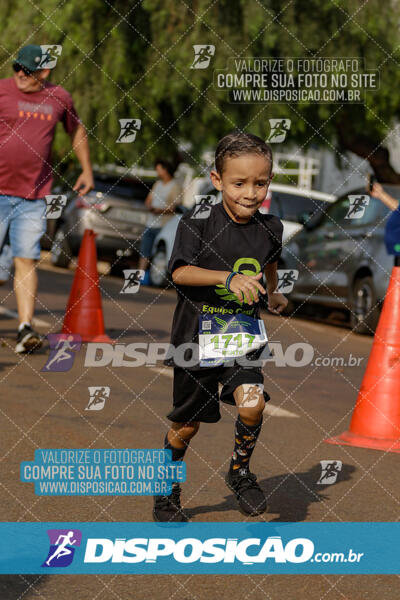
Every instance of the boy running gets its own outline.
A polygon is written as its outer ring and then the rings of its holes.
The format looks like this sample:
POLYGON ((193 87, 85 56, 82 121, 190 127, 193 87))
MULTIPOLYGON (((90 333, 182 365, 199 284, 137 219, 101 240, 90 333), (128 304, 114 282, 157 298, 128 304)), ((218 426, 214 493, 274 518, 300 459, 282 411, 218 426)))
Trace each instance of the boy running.
MULTIPOLYGON (((175 348, 197 344, 200 359, 184 368, 171 359, 169 363, 174 365, 173 410, 167 415, 172 424, 166 436, 164 447, 171 450, 173 460, 182 460, 192 437, 198 432, 200 422, 216 422, 220 419, 219 400, 238 407, 232 457, 226 483, 235 494, 241 511, 248 515, 259 515, 266 510, 266 500, 254 474, 249 471, 249 463, 261 429, 263 411, 269 396, 263 389, 263 377, 259 358, 265 345, 265 334, 260 316, 259 295, 268 293, 268 310, 278 314, 287 306, 287 299, 277 291, 277 262, 281 251, 283 226, 279 218, 258 211, 266 196, 272 175, 272 149, 261 139, 249 133, 233 133, 221 139, 216 148, 214 169, 210 175, 213 184, 222 194, 222 202, 212 205, 208 211, 199 211, 197 206, 183 216, 179 224, 169 266, 178 294, 178 301, 173 320, 171 342, 175 348), (261 285, 262 271, 266 276, 267 290, 261 285), (223 385, 219 399, 218 383, 223 385)), ((180 485, 174 482, 171 496, 155 496, 153 516, 156 521, 188 521, 180 503, 180 485)))

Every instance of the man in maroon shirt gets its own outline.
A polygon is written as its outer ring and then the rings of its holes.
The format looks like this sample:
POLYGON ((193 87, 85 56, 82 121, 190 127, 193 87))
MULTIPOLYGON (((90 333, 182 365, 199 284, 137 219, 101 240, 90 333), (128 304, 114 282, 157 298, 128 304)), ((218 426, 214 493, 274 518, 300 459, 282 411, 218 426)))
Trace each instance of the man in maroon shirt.
POLYGON ((40 256, 40 239, 46 229, 45 211, 46 207, 45 196, 51 193, 52 177, 51 150, 56 124, 61 121, 72 142, 72 147, 82 167, 82 172, 75 184, 73 189, 83 195, 93 188, 93 177, 86 131, 78 117, 71 96, 60 86, 46 82, 51 70, 39 66, 42 61, 42 50, 40 46, 30 45, 21 49, 13 65, 14 77, 0 80, 0 248, 8 230, 15 268, 14 285, 19 317, 16 351, 20 353, 31 352, 42 344, 41 336, 31 328, 37 287, 36 263, 40 256))

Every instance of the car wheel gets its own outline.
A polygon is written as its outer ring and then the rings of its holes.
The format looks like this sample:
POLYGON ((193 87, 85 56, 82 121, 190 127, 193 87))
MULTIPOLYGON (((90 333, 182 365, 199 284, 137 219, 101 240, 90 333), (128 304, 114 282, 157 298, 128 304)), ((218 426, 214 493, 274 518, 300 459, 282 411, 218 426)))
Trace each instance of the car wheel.
POLYGON ((153 286, 159 287, 163 287, 167 285, 168 281, 168 262, 165 247, 159 247, 153 257, 152 257, 150 265, 150 279, 153 286))
POLYGON ((352 292, 351 313, 350 323, 353 331, 360 334, 369 335, 374 334, 379 318, 379 308, 377 304, 376 294, 372 277, 363 277, 354 281, 352 292))
POLYGON ((123 270, 126 269, 132 268, 132 265, 129 264, 123 261, 118 257, 119 258, 117 258, 108 264, 110 264, 110 275, 116 277, 120 278, 125 276, 124 275, 123 270))
POLYGON ((65 268, 68 268, 71 258, 71 250, 64 232, 62 229, 58 229, 55 235, 52 243, 50 252, 51 262, 54 266, 65 268))

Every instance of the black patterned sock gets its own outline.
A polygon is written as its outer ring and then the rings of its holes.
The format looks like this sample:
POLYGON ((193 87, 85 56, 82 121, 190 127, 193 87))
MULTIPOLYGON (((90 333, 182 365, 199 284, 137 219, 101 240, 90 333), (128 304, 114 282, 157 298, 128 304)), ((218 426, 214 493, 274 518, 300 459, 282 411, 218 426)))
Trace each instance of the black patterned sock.
POLYGON ((236 421, 235 428, 235 443, 230 466, 230 471, 233 475, 238 474, 243 475, 249 471, 249 462, 255 446, 259 434, 261 430, 262 422, 262 416, 260 422, 254 426, 244 424, 239 415, 236 421))
POLYGON ((174 461, 178 461, 183 460, 183 458, 188 446, 187 442, 184 448, 176 448, 172 446, 168 440, 168 434, 166 434, 164 442, 164 449, 170 449, 172 452, 172 460, 174 461))

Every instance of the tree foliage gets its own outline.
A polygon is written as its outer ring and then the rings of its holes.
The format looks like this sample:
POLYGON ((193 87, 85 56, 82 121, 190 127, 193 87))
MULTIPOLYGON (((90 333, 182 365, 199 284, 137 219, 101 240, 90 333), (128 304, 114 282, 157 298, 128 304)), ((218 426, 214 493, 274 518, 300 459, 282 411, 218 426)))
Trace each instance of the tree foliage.
MULTIPOLYGON (((374 0, 333 0, 324 4, 317 0, 295 0, 286 4, 278 0, 87 0, 38 0, 34 3, 17 0, 0 0, 2 14, 1 77, 10 76, 12 60, 20 46, 30 43, 63 45, 62 56, 52 76, 52 81, 61 84, 72 94, 79 113, 89 132, 94 162, 150 165, 158 154, 172 155, 181 140, 191 141, 191 158, 195 165, 203 150, 213 146, 220 137, 235 128, 250 131, 266 138, 269 132, 268 119, 272 117, 288 117, 292 122, 289 140, 305 148, 318 145, 333 148, 339 155, 347 148, 369 159, 380 179, 395 181, 398 177, 391 168, 382 143, 399 117, 400 49, 398 42, 399 7, 397 3, 374 0), (215 90, 213 83, 213 70, 225 68, 230 57, 281 57, 363 57, 367 69, 378 69, 380 74, 380 90, 366 94, 365 104, 234 104, 229 102, 227 93, 215 90), (142 126, 133 144, 115 144, 119 131, 118 118, 141 118, 142 126), (213 44, 216 49, 209 69, 191 69, 194 44, 213 44)), ((65 135, 59 134, 55 146, 56 160, 68 160, 71 154, 65 135)))

